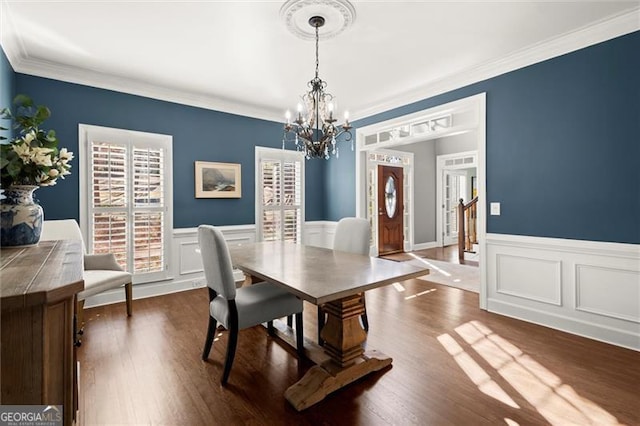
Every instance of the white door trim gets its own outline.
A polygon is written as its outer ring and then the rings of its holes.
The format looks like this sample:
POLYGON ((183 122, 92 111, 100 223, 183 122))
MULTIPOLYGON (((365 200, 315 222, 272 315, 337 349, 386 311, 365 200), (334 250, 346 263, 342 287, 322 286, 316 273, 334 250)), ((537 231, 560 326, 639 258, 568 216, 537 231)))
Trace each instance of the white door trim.
POLYGON ((478 150, 469 151, 451 154, 439 155, 436 159, 436 206, 438 210, 436 217, 436 243, 438 247, 444 247, 443 210, 444 197, 442 192, 444 183, 443 178, 444 174, 444 170, 450 170, 463 169, 473 167, 477 168, 477 162, 478 150), (474 162, 471 164, 446 165, 446 160, 452 160, 472 156, 474 157, 474 162))
MULTIPOLYGON (((355 166, 356 202, 356 216, 367 217, 366 192, 366 172, 367 152, 374 150, 405 144, 409 141, 386 141, 380 144, 365 145, 365 136, 377 132, 383 129, 401 125, 421 116, 433 116, 461 109, 470 109, 475 116, 471 124, 476 133, 477 141, 478 211, 477 229, 480 255, 479 262, 481 281, 479 304, 482 309, 487 309, 487 295, 486 252, 486 125, 486 93, 482 93, 400 117, 366 126, 358 129, 356 141, 357 145, 355 166)), ((442 131, 432 136, 442 137, 449 136, 460 132, 462 128, 458 129, 455 125, 448 131, 442 131)), ((469 130, 470 126, 466 125, 463 130, 469 130)), ((413 211, 410 220, 413 225, 413 211)))

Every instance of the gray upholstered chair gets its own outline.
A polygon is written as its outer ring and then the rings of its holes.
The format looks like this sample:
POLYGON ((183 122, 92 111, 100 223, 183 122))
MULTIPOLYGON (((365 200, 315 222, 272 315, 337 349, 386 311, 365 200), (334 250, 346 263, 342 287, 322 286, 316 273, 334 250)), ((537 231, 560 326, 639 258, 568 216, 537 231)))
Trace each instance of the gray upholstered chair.
POLYGON ((209 324, 202 357, 203 361, 208 358, 213 342, 218 322, 229 331, 229 335, 225 363, 221 382, 224 386, 227 382, 234 358, 239 330, 255 326, 267 322, 269 333, 273 334, 273 320, 295 314, 296 320, 296 333, 297 349, 299 356, 303 354, 303 327, 302 318, 303 304, 302 300, 274 284, 263 282, 250 285, 236 289, 230 256, 226 242, 220 230, 211 225, 200 225, 198 229, 198 238, 209 294, 209 324))
POLYGON ((44 220, 41 241, 54 240, 77 240, 82 241, 84 256, 84 269, 83 273, 84 283, 84 290, 78 293, 76 314, 81 335, 83 326, 83 312, 85 299, 111 289, 125 287, 126 308, 128 317, 132 315, 132 275, 128 272, 124 271, 117 262, 114 255, 110 253, 104 254, 86 254, 86 250, 78 223, 72 219, 63 220, 44 220))
MULTIPOLYGON (((333 250, 365 255, 369 256, 370 250, 370 240, 371 234, 369 221, 362 218, 348 217, 340 220, 337 225, 334 238, 333 250)), ((318 340, 321 345, 322 340, 320 336, 321 330, 325 323, 325 313, 319 305, 318 310, 318 340)), ((362 325, 367 332, 369 327, 365 304, 365 310, 361 317, 362 325)), ((365 300, 364 292, 362 295, 363 304, 365 300)))

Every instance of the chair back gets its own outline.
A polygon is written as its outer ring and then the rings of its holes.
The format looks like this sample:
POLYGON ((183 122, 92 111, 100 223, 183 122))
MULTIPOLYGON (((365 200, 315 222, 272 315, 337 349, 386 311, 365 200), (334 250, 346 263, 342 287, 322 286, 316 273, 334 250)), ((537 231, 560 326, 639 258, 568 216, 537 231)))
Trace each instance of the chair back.
POLYGON ((222 295, 225 299, 231 300, 235 299, 236 289, 231 260, 227 245, 223 235, 221 231, 215 227, 210 225, 200 225, 198 228, 198 238, 207 285, 218 294, 222 295))
POLYGON ((368 220, 361 218, 348 217, 340 220, 337 225, 334 240, 333 249, 335 250, 366 255, 368 256, 370 252, 370 238, 371 232, 368 220))
POLYGON ((74 219, 65 219, 63 220, 45 220, 43 223, 43 227, 40 240, 42 241, 59 240, 77 240, 82 241, 82 245, 83 253, 86 254, 86 250, 79 225, 74 219))

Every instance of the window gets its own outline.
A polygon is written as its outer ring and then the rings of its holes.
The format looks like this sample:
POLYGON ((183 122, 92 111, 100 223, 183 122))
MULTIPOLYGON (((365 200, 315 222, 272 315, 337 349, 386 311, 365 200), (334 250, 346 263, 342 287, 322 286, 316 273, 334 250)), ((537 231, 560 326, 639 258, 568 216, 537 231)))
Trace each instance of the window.
POLYGON ((304 155, 300 152, 256 147, 256 186, 257 190, 256 199, 256 215, 257 237, 258 241, 276 241, 281 240, 301 243, 302 239, 302 226, 304 218, 304 155))
POLYGON ((170 237, 172 228, 172 140, 171 136, 84 125, 80 125, 81 225, 90 253, 113 253, 121 266, 134 275, 134 283, 155 281, 168 278, 170 237))

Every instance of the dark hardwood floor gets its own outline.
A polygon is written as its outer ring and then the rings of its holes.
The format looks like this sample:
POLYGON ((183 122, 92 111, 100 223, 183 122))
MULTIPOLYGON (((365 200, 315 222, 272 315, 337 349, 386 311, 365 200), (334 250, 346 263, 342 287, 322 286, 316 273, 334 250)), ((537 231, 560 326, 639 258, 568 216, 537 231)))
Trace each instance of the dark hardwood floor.
MULTIPOLYGON (((237 354, 227 389, 219 386, 228 333, 221 332, 206 363, 200 359, 208 318, 207 290, 201 289, 135 301, 133 317, 127 318, 124 304, 87 309, 84 341, 78 351, 80 364, 80 424, 253 425, 289 424, 304 425, 409 425, 529 425, 640 424, 640 353, 479 310, 477 294, 418 280, 412 280, 367 292, 367 307, 370 325, 368 345, 394 358, 392 367, 357 381, 303 412, 296 412, 283 397, 285 389, 300 378, 311 365, 297 360, 295 351, 268 335, 262 326, 240 331, 237 354)), ((315 337, 315 306, 305 305, 305 335, 315 337)))
POLYGON ((468 258, 471 257, 468 253, 465 260, 461 262, 458 257, 458 249, 457 245, 451 245, 449 246, 432 248, 414 251, 412 253, 420 257, 448 262, 448 263, 461 264, 472 266, 479 266, 478 260, 468 258))

